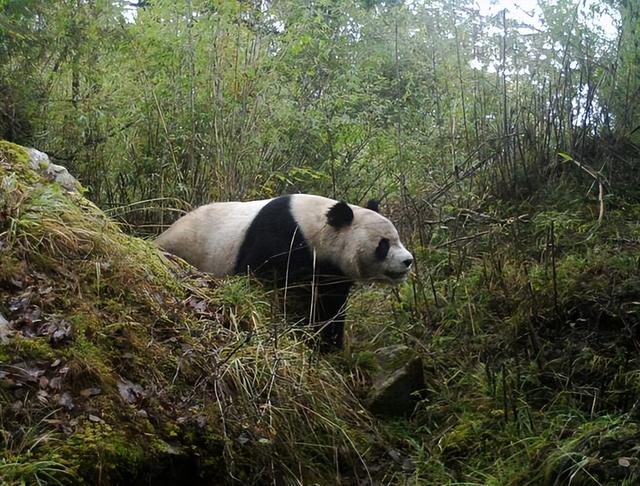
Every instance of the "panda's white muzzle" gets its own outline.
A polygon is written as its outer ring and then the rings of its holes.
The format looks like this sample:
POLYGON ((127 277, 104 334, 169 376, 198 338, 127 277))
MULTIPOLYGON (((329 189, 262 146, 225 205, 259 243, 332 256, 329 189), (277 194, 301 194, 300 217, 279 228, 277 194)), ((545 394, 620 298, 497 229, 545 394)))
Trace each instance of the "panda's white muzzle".
POLYGON ((402 245, 394 251, 391 250, 388 258, 389 262, 389 268, 384 273, 386 278, 393 283, 403 283, 407 278, 413 263, 413 256, 402 245))

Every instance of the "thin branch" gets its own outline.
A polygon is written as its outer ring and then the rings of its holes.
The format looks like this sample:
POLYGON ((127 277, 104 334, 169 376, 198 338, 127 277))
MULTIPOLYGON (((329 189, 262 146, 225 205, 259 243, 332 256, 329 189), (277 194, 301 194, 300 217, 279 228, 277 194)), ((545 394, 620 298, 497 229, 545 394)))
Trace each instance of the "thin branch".
POLYGON ((438 249, 449 246, 456 243, 463 241, 471 240, 485 235, 491 233, 491 230, 487 230, 473 235, 462 237, 447 241, 435 246, 436 247, 433 248, 438 249))

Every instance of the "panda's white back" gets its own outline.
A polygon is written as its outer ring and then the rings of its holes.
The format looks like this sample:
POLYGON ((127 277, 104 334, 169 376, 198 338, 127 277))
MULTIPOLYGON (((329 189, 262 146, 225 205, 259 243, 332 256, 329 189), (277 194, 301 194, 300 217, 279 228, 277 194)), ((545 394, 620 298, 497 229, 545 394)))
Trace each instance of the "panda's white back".
POLYGON ((182 258, 199 269, 217 276, 225 276, 233 273, 238 252, 244 240, 247 229, 261 209, 271 200, 267 199, 247 202, 223 202, 207 204, 198 208, 179 219, 169 228, 157 238, 156 243, 165 250, 182 258))

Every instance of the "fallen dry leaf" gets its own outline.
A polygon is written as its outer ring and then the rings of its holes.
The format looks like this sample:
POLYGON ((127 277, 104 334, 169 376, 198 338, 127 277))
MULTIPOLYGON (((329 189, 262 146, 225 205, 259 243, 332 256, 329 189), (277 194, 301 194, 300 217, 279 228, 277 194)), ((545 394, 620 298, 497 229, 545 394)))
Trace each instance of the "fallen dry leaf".
POLYGON ((207 303, 205 300, 197 298, 198 297, 191 295, 185 302, 186 305, 198 313, 205 313, 207 309, 207 303))
POLYGON ((86 398, 93 396, 98 395, 101 393, 101 389, 98 387, 89 387, 91 388, 86 388, 80 391, 80 395, 86 398))
POLYGON ((39 382, 39 378, 45 373, 45 370, 40 368, 34 364, 35 365, 30 365, 25 362, 21 362, 12 365, 6 369, 18 382, 30 382, 35 383, 39 382))
POLYGON ((38 401, 45 405, 48 403, 49 393, 44 390, 39 390, 36 395, 38 401))
POLYGON ((49 382, 49 387, 52 389, 56 390, 60 390, 62 378, 58 376, 55 377, 50 379, 49 382))
POLYGON ((630 467, 631 463, 631 462, 630 458, 626 457, 620 457, 618 460, 618 464, 623 467, 630 467))
POLYGON ((4 316, 0 312, 0 343, 7 344, 15 332, 16 331, 12 329, 10 324, 4 316))
POLYGON ((72 399, 71 395, 67 392, 64 392, 60 397, 58 401, 58 404, 63 407, 69 410, 72 410, 75 406, 72 399))
POLYGON ((72 327, 70 323, 62 319, 52 317, 49 321, 39 326, 38 335, 43 336, 48 336, 51 343, 54 344, 58 344, 72 337, 72 327))
POLYGON ((132 383, 131 381, 122 378, 117 382, 118 389, 122 398, 129 404, 133 404, 144 398, 144 389, 140 385, 132 383))

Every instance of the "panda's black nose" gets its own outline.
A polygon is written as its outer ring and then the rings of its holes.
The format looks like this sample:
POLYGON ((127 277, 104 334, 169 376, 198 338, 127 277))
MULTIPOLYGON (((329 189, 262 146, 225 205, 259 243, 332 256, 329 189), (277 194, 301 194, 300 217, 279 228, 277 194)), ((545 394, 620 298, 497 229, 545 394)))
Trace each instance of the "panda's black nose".
POLYGON ((403 263, 404 263, 406 267, 410 267, 412 265, 413 259, 410 258, 403 261, 403 263))

